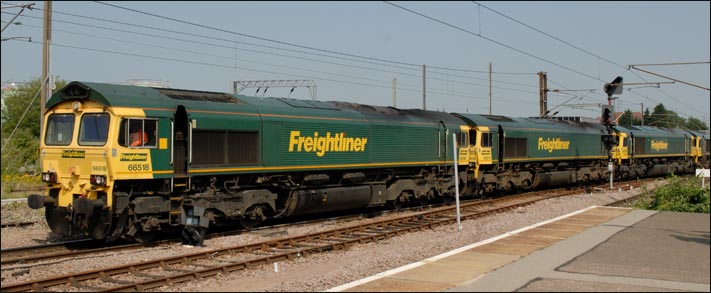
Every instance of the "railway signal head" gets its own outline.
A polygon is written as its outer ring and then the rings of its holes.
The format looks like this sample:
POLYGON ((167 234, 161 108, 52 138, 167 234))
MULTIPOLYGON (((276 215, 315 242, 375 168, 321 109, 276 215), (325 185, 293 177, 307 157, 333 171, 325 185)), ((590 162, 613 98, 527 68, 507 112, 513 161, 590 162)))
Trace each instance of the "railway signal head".
POLYGON ((603 88, 604 90, 608 96, 612 96, 614 94, 618 95, 622 93, 623 87, 623 79, 621 76, 617 76, 611 83, 606 83, 603 88))
POLYGON ((602 108, 602 113, 601 122, 606 125, 612 125, 613 123, 612 121, 613 109, 611 105, 603 105, 602 108))

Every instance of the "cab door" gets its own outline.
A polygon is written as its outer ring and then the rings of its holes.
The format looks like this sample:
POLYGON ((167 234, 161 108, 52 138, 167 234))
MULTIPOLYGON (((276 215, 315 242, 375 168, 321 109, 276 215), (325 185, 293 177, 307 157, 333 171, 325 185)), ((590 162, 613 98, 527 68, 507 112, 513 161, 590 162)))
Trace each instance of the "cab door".
POLYGON ((438 157, 443 164, 447 159, 448 137, 448 130, 442 120, 439 123, 439 131, 438 129, 439 136, 438 134, 439 139, 438 146, 439 144, 438 151, 438 157))
POLYGON ((466 126, 460 126, 460 130, 457 134, 457 154, 458 152, 457 160, 458 165, 467 165, 470 163, 469 140, 469 135, 470 127, 466 126))
POLYGON ((190 125, 185 107, 181 105, 178 108, 174 116, 173 128, 172 133, 173 138, 172 149, 172 158, 174 177, 185 177, 188 173, 188 156, 189 136, 190 130, 189 125, 190 125))

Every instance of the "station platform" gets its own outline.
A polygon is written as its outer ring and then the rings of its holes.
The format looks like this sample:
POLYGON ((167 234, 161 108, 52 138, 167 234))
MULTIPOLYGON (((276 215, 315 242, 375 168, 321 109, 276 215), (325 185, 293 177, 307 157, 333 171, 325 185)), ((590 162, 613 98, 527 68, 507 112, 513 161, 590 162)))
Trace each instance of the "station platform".
POLYGON ((457 249, 440 255, 327 290, 327 292, 466 292, 490 291, 505 292, 522 291, 550 292, 573 291, 622 291, 629 292, 710 291, 710 214, 665 212, 594 206, 457 249))

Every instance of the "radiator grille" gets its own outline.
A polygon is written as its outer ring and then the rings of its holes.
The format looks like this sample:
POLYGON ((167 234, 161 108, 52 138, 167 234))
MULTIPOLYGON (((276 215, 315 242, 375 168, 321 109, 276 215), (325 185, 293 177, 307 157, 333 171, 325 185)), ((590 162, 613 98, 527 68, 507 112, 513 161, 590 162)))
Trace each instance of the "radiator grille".
POLYGON ((645 145, 646 139, 644 138, 635 138, 634 141, 635 145, 634 146, 634 154, 640 155, 641 154, 645 154, 645 145))
POLYGON ((516 158, 527 157, 527 138, 505 138, 505 150, 504 154, 506 158, 516 158))
POLYGON ((257 164, 259 155, 258 148, 258 132, 226 131, 197 130, 193 132, 193 157, 192 164, 195 166, 215 166, 257 164))

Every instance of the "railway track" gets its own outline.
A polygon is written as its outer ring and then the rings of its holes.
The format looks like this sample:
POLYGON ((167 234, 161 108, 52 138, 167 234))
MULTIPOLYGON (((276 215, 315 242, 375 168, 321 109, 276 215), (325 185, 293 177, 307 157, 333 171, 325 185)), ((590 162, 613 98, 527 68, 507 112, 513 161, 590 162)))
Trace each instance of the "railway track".
MULTIPOLYGON (((75 290, 71 287, 100 291, 134 290, 139 291, 217 274, 243 269, 329 250, 342 249, 358 243, 374 242, 398 235, 449 224, 455 221, 453 205, 444 207, 431 207, 430 211, 419 212, 389 220, 377 221, 367 224, 348 227, 292 237, 286 237, 250 244, 212 250, 205 252, 166 258, 146 262, 114 267, 15 284, 3 285, 1 291, 45 290, 58 285, 60 291, 75 290), (152 273, 158 269, 159 274, 152 273)), ((580 193, 580 190, 557 189, 535 192, 495 199, 462 202, 462 220, 479 217, 515 208, 553 197, 580 193)), ((142 244, 132 244, 119 246, 64 252, 60 251, 42 256, 32 252, 29 257, 21 259, 6 255, 3 250, 2 265, 31 262, 44 259, 139 248, 147 246, 142 244)), ((615 189, 627 189, 641 186, 645 181, 616 182, 615 189)), ((291 223, 260 228, 251 230, 266 233, 270 230, 279 230, 280 226, 295 225, 291 223)), ((296 223, 326 221, 348 221, 345 219, 330 218, 296 223)), ((155 246, 173 243, 179 240, 172 239, 150 244, 155 246)), ((593 189, 608 189, 608 185, 602 185, 593 189)), ((220 233, 209 237, 225 236, 230 234, 220 233)), ((245 232, 241 231, 232 234, 245 232)))
MULTIPOLYGON (((0 250, 0 265, 5 266, 19 264, 30 264, 50 260, 70 258, 85 255, 133 250, 148 247, 155 247, 169 245, 182 241, 178 238, 171 238, 144 244, 140 243, 136 243, 116 245, 108 245, 100 241, 96 241, 89 239, 78 240, 56 243, 14 248, 4 249, 0 250)), ((327 222, 340 223, 349 221, 358 218, 372 217, 372 214, 383 215, 387 215, 393 213, 411 212, 419 210, 435 208, 443 206, 445 204, 432 204, 424 207, 419 207, 403 208, 397 211, 391 210, 380 210, 363 214, 341 216, 299 221, 253 228, 248 230, 241 229, 224 232, 211 232, 206 235, 207 239, 226 236, 236 235, 249 232, 267 236, 271 236, 283 234, 282 228, 289 226, 302 225, 306 225, 321 222, 327 222)), ((8 224, 8 226, 15 226, 15 224, 8 224)), ((463 201, 464 204, 469 201, 463 201)))
MULTIPOLYGON (((118 266, 13 284, 2 284, 1 290, 7 292, 14 291, 67 290, 118 291, 132 290, 141 291, 166 285, 267 264, 278 261, 302 257, 321 252, 347 248, 355 244, 373 242, 408 233, 450 224, 456 223, 455 206, 445 206, 390 219, 378 220, 366 224, 354 225, 308 234, 284 237, 266 241, 236 246, 118 266)), ((540 192, 472 202, 461 204, 461 219, 465 220, 480 217, 513 209, 547 199, 579 193, 579 190, 549 190, 540 192)))
MULTIPOLYGON (((639 188, 642 184, 646 183, 655 182, 653 181, 664 180, 657 178, 648 178, 642 180, 636 181, 632 181, 626 182, 627 186, 624 186, 624 184, 618 188, 622 190, 626 190, 630 188, 630 187, 639 188)), ((633 203, 643 196, 643 194, 639 194, 637 195, 623 199, 607 204, 607 206, 615 206, 619 207, 622 206, 626 206, 630 203, 633 203)), ((652 193, 656 187, 653 187, 648 190, 652 193)))
POLYGON ((0 228, 17 227, 24 227, 33 225, 37 223, 38 222, 32 221, 24 221, 22 222, 18 222, 4 223, 0 224, 0 228))
MULTIPOLYGON (((42 261, 68 258, 85 255, 132 250, 149 247, 165 246, 181 242, 180 238, 172 238, 146 243, 137 243, 113 245, 108 245, 103 242, 90 239, 86 239, 56 243, 6 249, 0 250, 0 265, 4 266, 9 265, 34 263, 42 261)), ((213 232, 206 235, 207 239, 226 236, 235 235, 248 232, 252 232, 267 235, 279 234, 278 230, 286 226, 293 225, 304 225, 324 221, 341 222, 363 217, 363 215, 354 215, 326 218, 327 219, 308 220, 291 223, 279 224, 262 227, 253 228, 248 230, 242 229, 223 232, 213 232)))

